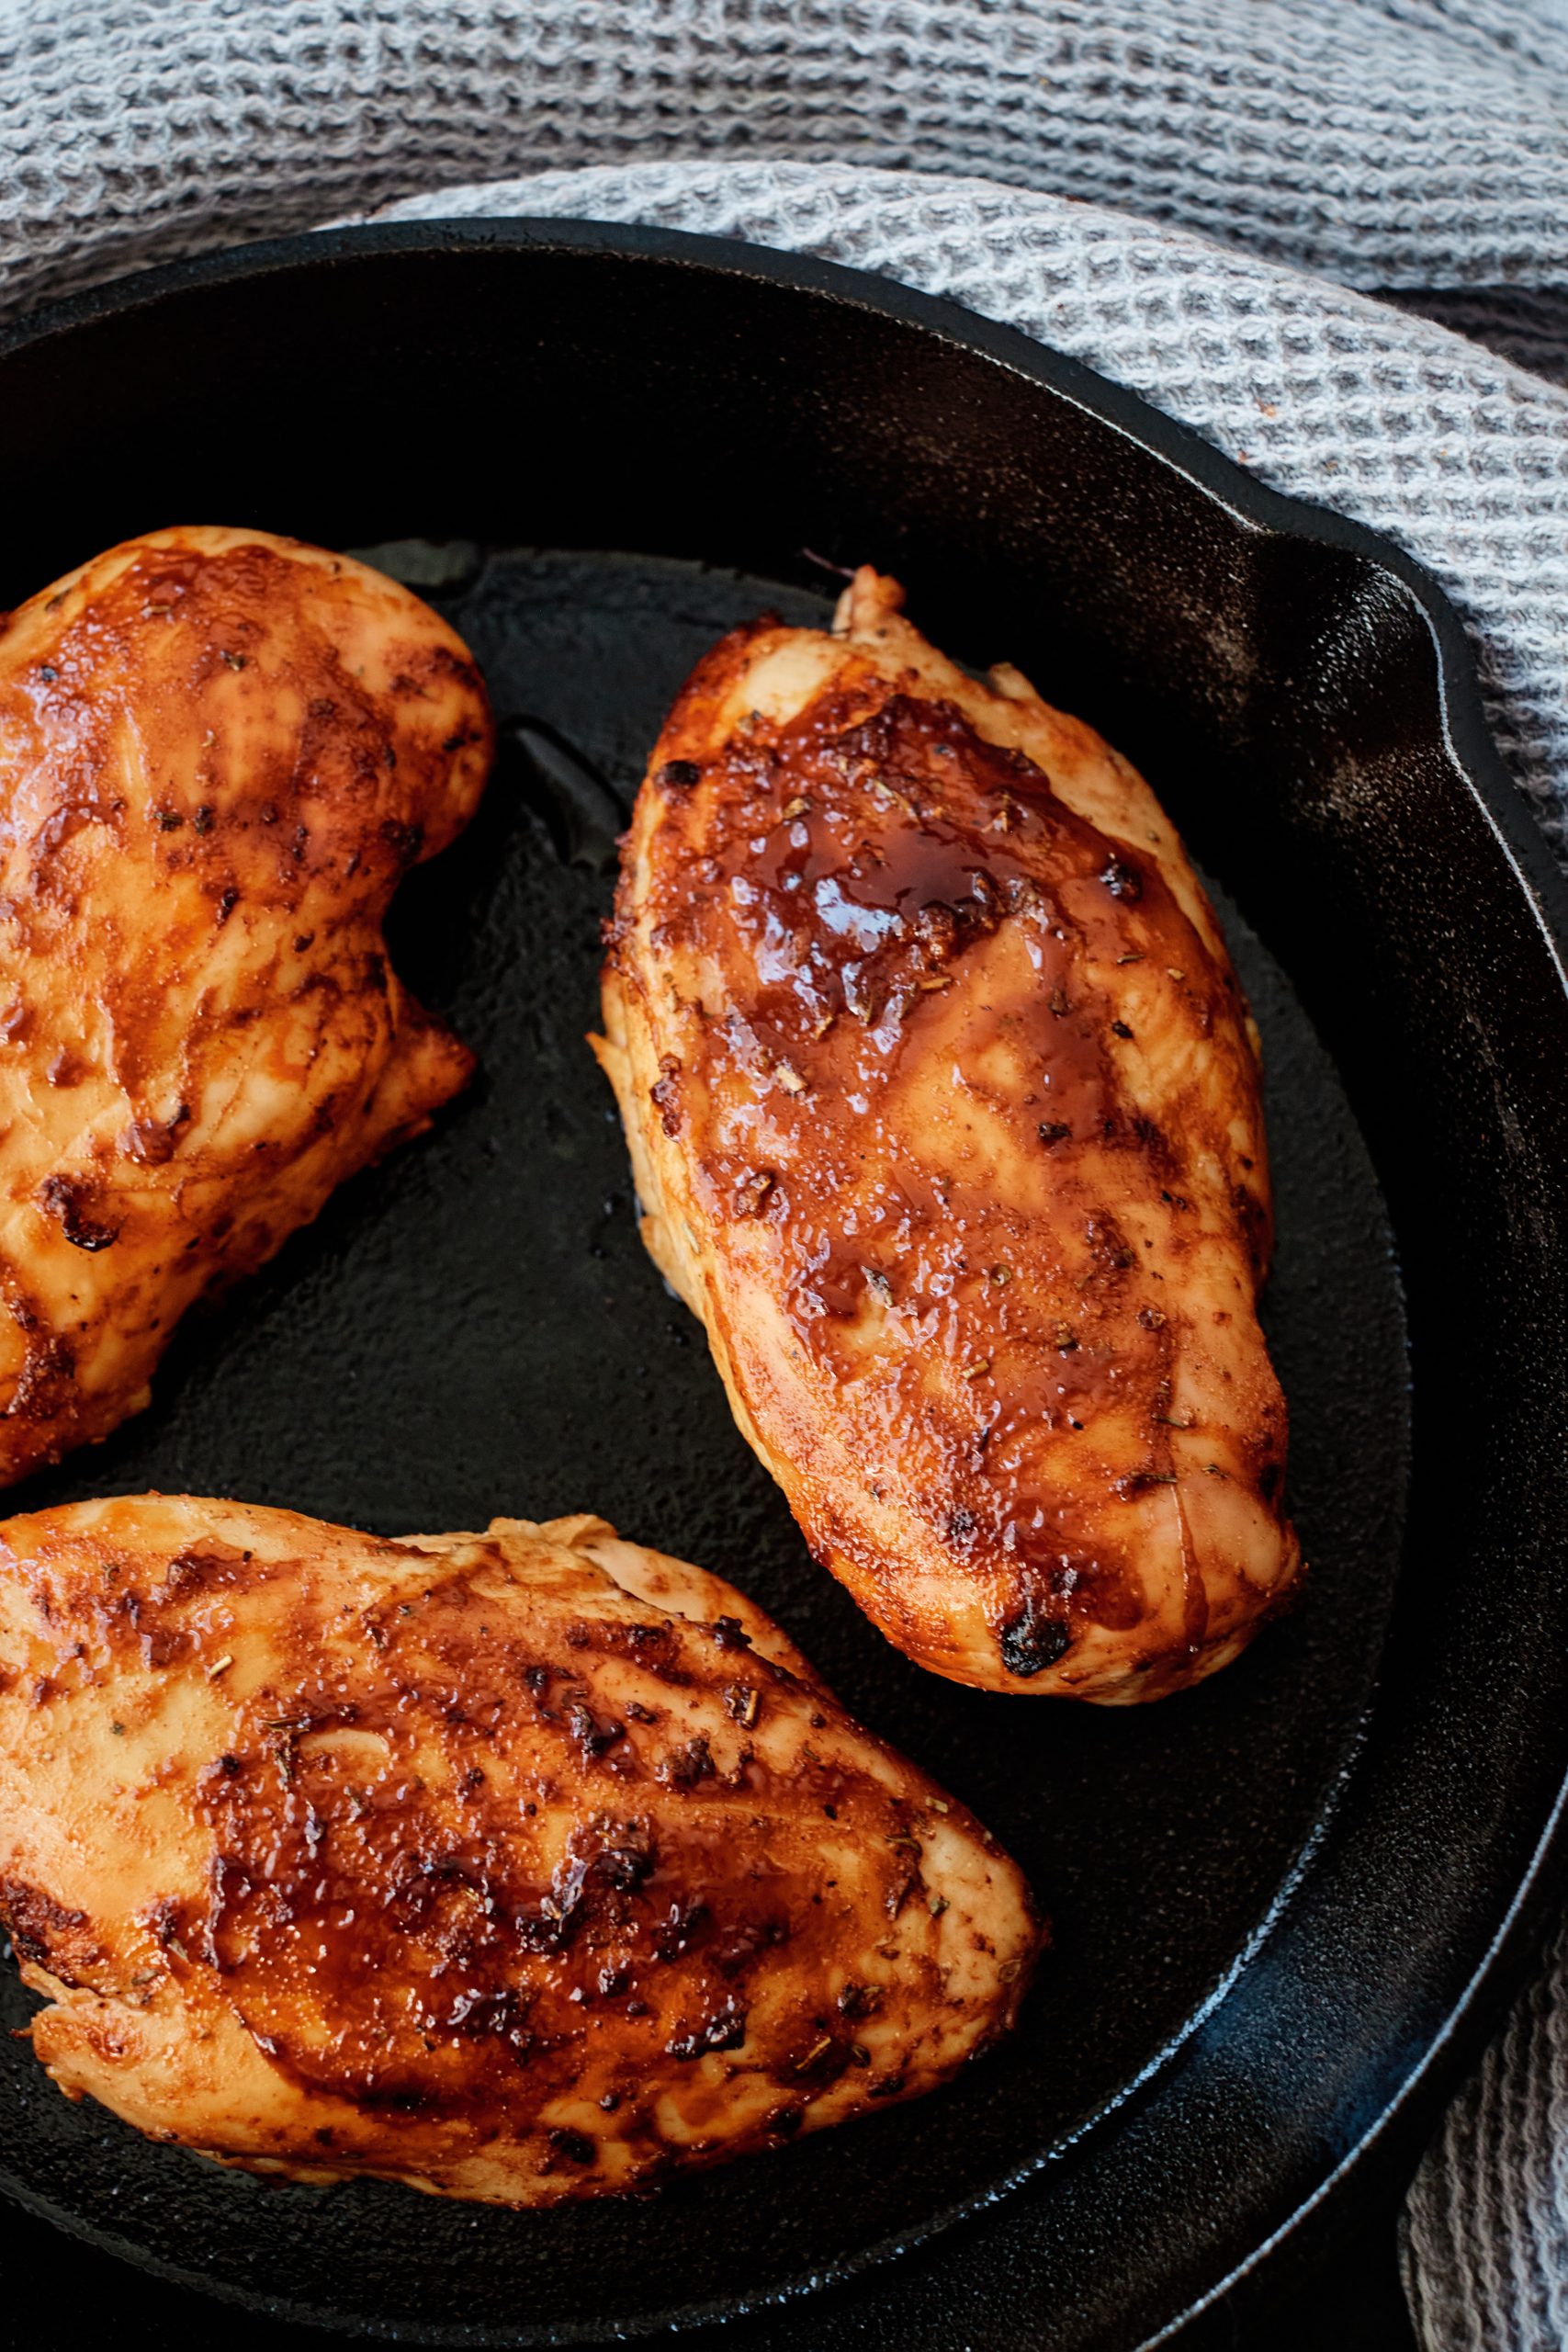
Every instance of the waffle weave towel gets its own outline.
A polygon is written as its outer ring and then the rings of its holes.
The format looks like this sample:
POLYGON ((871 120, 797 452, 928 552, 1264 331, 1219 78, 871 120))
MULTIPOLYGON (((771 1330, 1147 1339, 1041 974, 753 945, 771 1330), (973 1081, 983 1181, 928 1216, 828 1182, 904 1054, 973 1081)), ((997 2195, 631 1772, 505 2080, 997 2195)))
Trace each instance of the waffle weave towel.
MULTIPOLYGON (((660 221, 819 254, 951 296, 1078 356, 1190 424, 1278 487, 1337 506, 1397 538, 1441 580, 1470 626, 1491 721, 1513 775, 1568 859, 1568 394, 1542 378, 1568 379, 1568 10, 1563 0, 0 0, 0 294, 8 312, 148 263, 346 215, 525 212, 660 221), (1433 313, 1485 338, 1484 350, 1412 311, 1433 313)), ((1438 2135, 1409 2198, 1402 2257, 1415 2325, 1430 2352, 1553 2352, 1568 2343, 1568 1929, 1438 2135)))

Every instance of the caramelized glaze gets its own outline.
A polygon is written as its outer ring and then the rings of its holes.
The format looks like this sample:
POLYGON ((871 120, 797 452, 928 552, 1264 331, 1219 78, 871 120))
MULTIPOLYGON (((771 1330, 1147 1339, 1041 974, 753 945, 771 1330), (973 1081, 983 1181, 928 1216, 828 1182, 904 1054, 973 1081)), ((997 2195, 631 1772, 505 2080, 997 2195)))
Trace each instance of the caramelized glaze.
POLYGON ((768 1620, 718 1581, 619 1542, 601 1521, 498 1522, 489 1535, 383 1542, 276 1511, 148 1496, 0 1523, 0 1905, 28 1982, 53 1998, 32 2027, 35 2048, 64 2090, 97 2097, 141 2129, 234 2162, 321 2177, 371 2171, 441 2192, 525 2205, 636 2185, 685 2164, 758 2148, 933 2085, 1011 2022, 1038 1939, 1021 1879, 963 1809, 851 1722, 768 1620))
POLYGON ((199 1294, 263 1262, 346 1176, 422 1125, 468 1076, 469 1056, 409 998, 387 963, 380 922, 402 873, 448 842, 472 812, 488 766, 491 729, 482 686, 460 640, 409 592, 347 560, 262 533, 197 528, 158 532, 107 552, 8 616, 0 633, 0 1481, 9 1481, 107 1430, 147 1402, 147 1382, 175 1322, 199 1294))
POLYGON ((1286 1421, 1254 1312, 1271 1237, 1255 1036, 1211 911, 1146 786, 1088 730, 1048 711, 1020 679, 976 686, 895 617, 897 591, 861 574, 836 641, 766 625, 735 633, 701 667, 665 726, 629 832, 605 978, 606 1065, 621 1098, 655 1256, 705 1320, 743 1427, 782 1482, 814 1548, 890 1635, 926 1665, 984 1686, 1129 1699, 1173 1688, 1224 1661, 1292 1580, 1298 1555, 1280 1510, 1286 1421))

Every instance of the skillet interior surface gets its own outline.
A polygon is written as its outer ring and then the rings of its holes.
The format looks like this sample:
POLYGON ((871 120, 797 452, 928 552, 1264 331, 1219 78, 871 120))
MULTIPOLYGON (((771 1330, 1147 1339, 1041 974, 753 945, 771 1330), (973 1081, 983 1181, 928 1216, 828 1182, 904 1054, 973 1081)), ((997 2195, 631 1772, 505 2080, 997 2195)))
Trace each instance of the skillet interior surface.
POLYGON ((115 537, 176 517, 251 521, 370 552, 424 589, 469 637, 505 723, 502 763, 470 834, 406 886, 391 930, 403 974, 479 1051, 482 1078, 432 1136, 355 1183, 260 1277, 180 1336, 142 1419, 13 1497, 16 1507, 147 1486, 233 1494, 395 1532, 587 1508, 733 1577, 778 1615, 861 1715, 965 1797, 1021 1860, 1056 1920, 1057 1944, 1013 2044, 940 2097, 632 2203, 505 2216, 367 2185, 324 2194, 221 2175, 59 2098, 19 2042, 0 2044, 0 2176, 17 2195, 138 2259, 271 2308, 431 2341, 591 2341, 801 2293, 969 2217, 879 2279, 879 2307, 830 2290, 777 2322, 803 2342, 948 2342, 1130 2344, 1170 2322, 1291 2220, 1418 2076, 1516 1903, 1565 1768, 1562 1254, 1565 1014, 1537 871, 1444 673, 1423 596, 1360 541, 1225 479, 1232 470, 1072 368, 936 306, 694 241, 550 230, 538 240, 421 231, 311 241, 99 298, 0 356, 0 413, 38 455, 0 591, 14 600, 115 537), (780 1498, 735 1432, 697 1332, 640 1253, 619 1132, 585 1049, 616 824, 665 706, 714 636, 765 606, 818 620, 824 577, 802 549, 898 571, 917 618, 964 659, 1012 658, 1143 763, 1210 873, 1265 1039, 1281 1244, 1267 1317, 1292 1412, 1292 1495, 1314 1570, 1301 1608, 1237 1668, 1185 1699, 1127 1713, 996 1701, 922 1675, 886 1645, 807 1556, 780 1498))

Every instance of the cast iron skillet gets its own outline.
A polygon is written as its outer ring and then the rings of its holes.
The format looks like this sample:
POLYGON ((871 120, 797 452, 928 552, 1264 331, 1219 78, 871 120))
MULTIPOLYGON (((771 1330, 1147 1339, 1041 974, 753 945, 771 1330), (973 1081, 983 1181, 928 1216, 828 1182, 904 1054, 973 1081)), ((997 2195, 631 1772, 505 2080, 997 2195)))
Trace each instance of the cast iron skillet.
POLYGON ((269 245, 130 281, 20 329, 0 350, 0 417, 13 464, 0 595, 14 601, 119 536, 175 519, 251 522, 385 555, 469 633, 508 726, 502 770, 468 837, 409 884, 395 925, 402 968, 480 1051, 484 1077, 434 1135, 347 1189, 268 1272, 179 1340, 145 1417, 14 1501, 156 1487, 231 1494, 399 1532, 586 1508, 738 1579, 798 1635, 855 1710, 968 1799, 1032 1871, 1059 1933, 1016 2041, 943 2095, 635 2202, 511 2216, 365 2184, 326 2194, 224 2175, 59 2098, 19 2041, 0 2041, 0 2179, 34 2211, 155 2269, 273 2312, 435 2344, 581 2343, 739 2313, 741 2344, 1119 2346, 1156 2337, 1364 2187, 1370 2167, 1419 2127, 1494 2007, 1548 1858, 1568 1759, 1567 1035, 1563 894, 1486 741, 1455 616, 1410 562, 1353 526, 1270 495, 1178 427, 1073 363, 942 304, 838 270, 704 240, 568 223, 386 228, 269 245), (723 627, 768 605, 809 618, 834 584, 805 552, 894 571, 935 640, 971 661, 1010 657, 1144 765, 1213 880, 1266 1038, 1282 1238, 1269 1320, 1293 1414, 1292 1497, 1314 1571, 1299 1611, 1239 1666, 1185 1699, 1117 1713, 959 1690, 901 1660, 808 1562, 780 1499, 736 1434, 697 1334, 639 1253, 619 1135, 585 1048, 617 809, 685 668, 723 627))

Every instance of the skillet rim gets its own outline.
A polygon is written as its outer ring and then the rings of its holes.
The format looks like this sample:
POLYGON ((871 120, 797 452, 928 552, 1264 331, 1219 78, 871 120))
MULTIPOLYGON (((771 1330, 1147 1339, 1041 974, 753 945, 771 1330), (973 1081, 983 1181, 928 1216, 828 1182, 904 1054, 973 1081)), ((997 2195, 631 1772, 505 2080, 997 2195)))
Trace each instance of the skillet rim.
MULTIPOLYGON (((864 270, 741 240, 634 223, 522 215, 331 226, 257 240, 119 275, 0 324, 0 360, 175 294, 380 255, 561 251, 652 262, 766 284, 882 317, 982 357, 1089 414, 1190 482, 1235 521, 1263 537, 1326 546, 1353 555, 1399 583, 1423 621, 1435 650, 1440 733, 1453 769, 1498 845, 1568 997, 1568 879, 1501 758, 1484 718, 1474 656, 1458 609, 1432 574, 1388 537, 1331 508, 1269 487, 1192 428, 1077 358, 954 302, 864 270)), ((1172 2343, 1202 2319, 1343 2215, 1352 2188, 1397 2163, 1480 2052, 1522 1974, 1548 1904, 1568 1874, 1568 1774, 1563 1775, 1526 1866, 1460 1995, 1400 2084, 1343 2156, 1264 2240, 1141 2343, 1141 2352, 1172 2343)), ((859 2277, 996 2206, 1139 2097, 1223 2002, 1294 1897, 1339 1803, 1332 1796, 1224 1978, 1132 2081, 1121 2086, 1067 2141, 915 2231, 857 2251, 825 2269, 725 2301, 737 2319, 807 2304, 821 2290, 859 2277)), ((116 2233, 55 2212, 51 2201, 7 2185, 7 2199, 161 2278, 255 2311, 363 2337, 470 2345, 502 2343, 493 2330, 356 2321, 338 2311, 258 2292, 152 2255, 116 2233)), ((720 2309, 685 2305, 617 2329, 616 2336, 714 2324, 720 2309)), ((1353 1771, 1365 1740, 1366 1716, 1339 1776, 1353 1771)), ((548 2340, 589 2342, 575 2327, 548 2340)))

